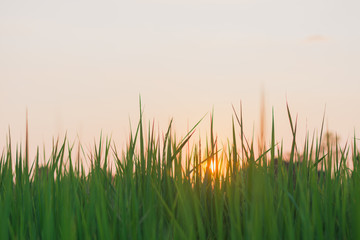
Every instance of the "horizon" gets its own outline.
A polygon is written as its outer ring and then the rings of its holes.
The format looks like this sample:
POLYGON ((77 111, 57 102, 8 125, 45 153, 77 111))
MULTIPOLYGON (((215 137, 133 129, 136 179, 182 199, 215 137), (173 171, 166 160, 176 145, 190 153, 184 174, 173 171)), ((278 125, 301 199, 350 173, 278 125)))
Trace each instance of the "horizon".
MULTIPOLYGON (((25 151, 29 155, 30 164, 34 163, 33 161, 36 157, 36 153, 39 149, 40 164, 42 165, 49 161, 54 145, 61 144, 66 140, 66 150, 70 145, 76 148, 74 154, 81 156, 82 162, 85 166, 91 163, 86 162, 87 154, 93 154, 94 147, 98 146, 100 142, 110 141, 110 145, 121 151, 126 151, 126 147, 129 143, 129 136, 135 133, 137 124, 139 124, 140 116, 138 116, 138 120, 135 124, 129 123, 129 130, 126 138, 122 140, 121 147, 117 138, 113 138, 112 134, 108 135, 101 130, 98 137, 94 137, 92 143, 86 142, 84 145, 79 135, 66 131, 62 135, 52 136, 51 143, 47 145, 44 142, 43 145, 35 145, 31 143, 31 134, 28 134, 28 127, 32 125, 28 121, 28 113, 26 109, 26 122, 24 123, 25 134, 22 140, 15 142, 11 133, 11 128, 9 127, 6 137, 6 143, 2 147, 2 155, 8 147, 8 140, 11 139, 11 149, 13 153, 19 151, 25 151), (28 151, 26 146, 27 141, 31 144, 28 151), (85 149, 80 152, 80 148, 85 149)), ((211 119, 215 118, 212 112, 206 114, 197 122, 199 125, 194 124, 187 127, 187 131, 179 135, 174 126, 176 121, 175 119, 171 119, 168 123, 172 122, 171 133, 179 142, 194 126, 194 133, 187 144, 188 146, 183 150, 185 154, 189 154, 189 151, 192 151, 194 146, 200 143, 202 147, 201 151, 206 154, 206 148, 205 143, 210 142, 211 126, 211 119), (201 134, 199 128, 206 132, 201 134), (205 129, 201 125, 205 125, 209 129, 205 129), (205 123, 208 119, 208 124, 205 123)), ((339 139, 338 147, 353 147, 353 139, 347 139, 345 143, 337 133, 330 130, 325 126, 325 113, 323 116, 322 128, 316 129, 312 132, 308 131, 303 134, 296 133, 296 151, 300 156, 306 141, 315 147, 321 134, 321 138, 322 144, 326 143, 328 133, 330 136, 331 145, 335 144, 334 139, 339 139)), ((262 94, 262 99, 259 124, 257 128, 258 135, 247 136, 244 130, 246 140, 250 145, 254 144, 254 149, 255 157, 259 157, 263 152, 271 147, 271 118, 269 124, 264 109, 265 105, 264 98, 262 94), (270 129, 266 126, 270 126, 270 129)), ((146 136, 148 131, 154 129, 155 138, 162 142, 168 126, 160 130, 160 126, 156 127, 157 122, 156 119, 144 119, 144 109, 141 107, 144 133, 146 136)), ((283 145, 285 160, 289 157, 291 148, 292 137, 286 142, 283 137, 279 137, 276 133, 277 129, 274 124, 275 130, 276 153, 283 145)), ((219 145, 220 152, 226 151, 228 141, 232 141, 232 133, 227 136, 218 134, 215 129, 214 134, 216 144, 219 145)), ((240 130, 239 119, 242 115, 245 124, 243 113, 235 109, 232 104, 233 113, 232 117, 235 128, 236 141, 240 141, 241 134, 240 130)), ((294 127, 298 128, 299 124, 297 120, 298 116, 292 113, 290 107, 289 109, 294 127)), ((290 119, 288 119, 289 123, 289 130, 291 130, 290 123, 290 119)), ((139 104, 141 104, 141 98, 139 98, 139 104)), ((111 162, 112 166, 116 162, 111 162)), ((216 128, 214 122, 214 129, 216 128)))

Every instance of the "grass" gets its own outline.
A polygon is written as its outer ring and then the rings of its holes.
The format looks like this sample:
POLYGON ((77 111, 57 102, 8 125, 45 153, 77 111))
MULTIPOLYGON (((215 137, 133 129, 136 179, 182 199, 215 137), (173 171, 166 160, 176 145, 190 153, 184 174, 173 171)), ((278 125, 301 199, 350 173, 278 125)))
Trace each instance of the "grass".
POLYGON ((135 133, 131 133, 126 149, 120 153, 109 139, 101 138, 91 153, 75 154, 74 146, 66 139, 54 142, 51 156, 46 166, 39 166, 40 152, 36 154, 34 163, 30 167, 27 143, 25 152, 19 147, 13 153, 10 136, 0 161, 0 239, 7 239, 360 239, 360 156, 356 146, 356 137, 351 147, 330 146, 322 147, 322 129, 317 139, 306 140, 303 149, 297 149, 296 138, 296 125, 288 113, 294 139, 287 164, 281 164, 285 157, 282 146, 275 142, 275 131, 273 123, 270 147, 256 158, 253 143, 248 141, 243 134, 242 115, 234 115, 233 135, 228 145, 219 150, 211 126, 209 139, 201 147, 201 142, 190 147, 190 152, 186 154, 185 148, 192 136, 196 126, 178 142, 170 124, 163 138, 158 137, 153 128, 149 127, 146 133, 141 114, 135 133), (91 163, 89 173, 85 173, 84 160, 91 163), (318 175, 319 168, 324 170, 324 175, 318 175), (352 170, 346 166, 350 161, 353 165, 352 170), (279 164, 274 165, 275 158, 279 164))

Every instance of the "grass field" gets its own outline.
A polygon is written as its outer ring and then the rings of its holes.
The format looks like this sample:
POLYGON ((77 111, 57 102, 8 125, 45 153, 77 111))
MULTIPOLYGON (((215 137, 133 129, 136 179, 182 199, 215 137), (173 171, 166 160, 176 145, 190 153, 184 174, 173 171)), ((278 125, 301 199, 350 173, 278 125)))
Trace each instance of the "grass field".
POLYGON ((145 128, 141 114, 137 127, 131 135, 126 149, 119 151, 110 140, 102 138, 91 152, 79 151, 65 139, 54 142, 51 156, 46 166, 40 166, 41 152, 31 158, 28 154, 27 147, 13 149, 10 136, 0 159, 0 239, 13 239, 360 239, 360 156, 356 146, 356 137, 350 145, 341 148, 338 144, 323 147, 324 138, 322 132, 319 136, 306 140, 303 149, 296 149, 296 126, 289 112, 289 120, 294 138, 286 164, 281 163, 286 159, 281 144, 275 143, 275 130, 273 125, 270 146, 262 148, 263 154, 256 158, 253 143, 246 140, 243 131, 241 114, 234 115, 233 134, 226 146, 218 146, 211 127, 208 139, 189 147, 190 151, 185 151, 196 126, 183 138, 177 140, 170 123, 163 136, 150 126, 145 128), (84 162, 91 163, 91 170, 85 171, 84 162), (275 158, 279 164, 274 166, 275 158), (318 174, 320 169, 325 174, 318 174), (350 162, 352 167, 347 167, 350 162))

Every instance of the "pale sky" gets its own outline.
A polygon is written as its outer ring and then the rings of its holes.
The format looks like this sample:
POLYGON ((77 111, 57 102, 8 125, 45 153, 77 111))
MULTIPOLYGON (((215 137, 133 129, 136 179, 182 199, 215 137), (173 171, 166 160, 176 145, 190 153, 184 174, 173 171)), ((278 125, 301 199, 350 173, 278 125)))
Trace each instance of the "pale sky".
MULTIPOLYGON (((52 137, 61 136, 67 131, 72 141, 78 135, 84 145, 89 146, 99 137, 102 129, 104 135, 111 135, 122 148, 129 132, 129 118, 134 127, 138 118, 139 107, 138 98, 142 96, 146 121, 155 119, 156 126, 165 131, 170 118, 174 118, 177 135, 185 135, 187 127, 193 125, 206 113, 215 112, 215 130, 224 143, 231 134, 232 103, 238 110, 240 100, 243 104, 245 125, 248 136, 258 132, 261 90, 265 92, 268 133, 271 122, 271 108, 274 106, 277 140, 290 141, 290 131, 286 111, 286 98, 293 114, 298 116, 300 143, 307 130, 311 133, 320 129, 323 114, 326 104, 326 125, 341 136, 341 141, 351 140, 355 130, 360 136, 360 1, 238 1, 217 0, 167 1, 163 0, 143 1, 0 1, 0 144, 3 149, 9 125, 14 142, 24 141, 26 107, 29 112, 30 151, 34 154, 36 145, 50 146, 52 137)), ((198 129, 203 135, 207 132, 209 125, 209 115, 198 129)))

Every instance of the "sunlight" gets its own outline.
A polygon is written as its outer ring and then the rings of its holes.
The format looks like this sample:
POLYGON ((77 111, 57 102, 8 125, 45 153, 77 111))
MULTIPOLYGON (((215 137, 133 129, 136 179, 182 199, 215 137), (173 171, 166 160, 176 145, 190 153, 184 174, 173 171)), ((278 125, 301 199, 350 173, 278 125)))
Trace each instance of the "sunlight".
POLYGON ((213 174, 214 174, 216 170, 216 166, 214 165, 217 165, 213 162, 215 161, 211 161, 210 169, 213 174))

